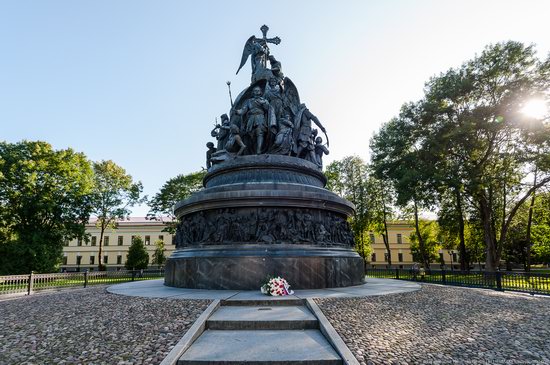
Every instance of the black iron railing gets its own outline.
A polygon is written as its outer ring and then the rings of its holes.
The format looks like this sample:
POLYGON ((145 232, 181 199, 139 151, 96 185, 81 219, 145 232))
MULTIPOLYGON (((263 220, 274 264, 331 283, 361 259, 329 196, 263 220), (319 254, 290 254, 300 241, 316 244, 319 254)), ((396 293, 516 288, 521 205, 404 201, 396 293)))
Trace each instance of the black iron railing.
POLYGON ((51 289, 55 289, 75 287, 86 287, 90 285, 107 284, 113 284, 131 281, 156 279, 164 277, 164 270, 130 270, 128 271, 104 271, 82 272, 58 273, 37 274, 33 273, 26 275, 20 275, 0 276, 0 295, 9 294, 25 293, 29 295, 36 291, 51 289))
POLYGON ((468 272, 439 270, 432 270, 428 271, 411 269, 385 269, 371 268, 366 270, 366 276, 376 278, 388 278, 449 285, 472 287, 485 288, 504 291, 510 291, 523 292, 534 294, 550 295, 550 274, 531 272, 507 272, 503 271, 493 272, 488 272, 472 271, 468 272))

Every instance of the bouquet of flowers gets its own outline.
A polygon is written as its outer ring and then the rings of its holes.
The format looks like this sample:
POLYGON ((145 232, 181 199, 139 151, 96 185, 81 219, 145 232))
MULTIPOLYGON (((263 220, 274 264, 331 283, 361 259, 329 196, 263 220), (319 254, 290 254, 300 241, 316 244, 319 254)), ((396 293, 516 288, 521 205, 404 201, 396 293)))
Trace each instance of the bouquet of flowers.
POLYGON ((294 292, 290 290, 290 286, 287 281, 283 278, 279 277, 270 277, 265 284, 261 286, 261 293, 266 295, 275 296, 279 296, 292 295, 294 292))

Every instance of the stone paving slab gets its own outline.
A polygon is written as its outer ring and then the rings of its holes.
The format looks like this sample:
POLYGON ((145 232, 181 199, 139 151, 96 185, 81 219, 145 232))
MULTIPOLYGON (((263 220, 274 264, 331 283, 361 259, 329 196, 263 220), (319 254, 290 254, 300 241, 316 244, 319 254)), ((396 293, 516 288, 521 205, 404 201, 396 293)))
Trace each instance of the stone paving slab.
POLYGON ((270 362, 277 363, 290 362, 308 364, 341 364, 341 359, 319 330, 256 330, 252 331, 244 330, 206 330, 180 359, 178 364, 186 364, 219 362, 226 364, 242 364, 263 362, 268 358, 270 362))
POLYGON ((340 298, 319 298, 315 301, 355 356, 362 365, 403 364, 504 364, 509 365, 550 364, 550 297, 534 297, 490 290, 433 285, 423 285, 421 290, 393 295, 340 298))
POLYGON ((169 287, 164 285, 163 279, 124 283, 110 286, 107 290, 112 293, 121 295, 145 297, 181 299, 221 299, 231 301, 263 301, 267 300, 276 301, 280 301, 297 300, 309 298, 334 298, 359 297, 392 294, 409 292, 419 290, 421 286, 417 283, 390 279, 382 279, 368 278, 365 284, 357 286, 338 288, 303 290, 295 290, 294 295, 281 297, 274 297, 261 294, 259 288, 255 291, 217 290, 190 289, 169 287))

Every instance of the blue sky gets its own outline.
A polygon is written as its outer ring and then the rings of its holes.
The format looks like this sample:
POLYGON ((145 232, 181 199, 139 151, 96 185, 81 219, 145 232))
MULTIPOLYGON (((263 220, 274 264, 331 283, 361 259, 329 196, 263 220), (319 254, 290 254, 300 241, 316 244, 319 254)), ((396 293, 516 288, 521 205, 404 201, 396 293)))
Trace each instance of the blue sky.
MULTIPOLYGON (((282 43, 270 50, 282 63, 284 73, 297 85, 301 98, 328 129, 331 145, 327 162, 354 154, 368 159, 368 141, 380 125, 398 113, 401 104, 421 97, 424 83, 431 77, 472 57, 490 43, 513 40, 536 44, 541 58, 550 52, 549 1, 449 1, 445 0, 373 1, 137 1, 1 0, 0 8, 0 138, 13 143, 22 139, 47 141, 57 148, 71 147, 86 154, 91 160, 112 159, 144 184, 146 194, 153 196, 166 180, 179 174, 200 170, 204 163, 205 149, 215 117, 230 110, 226 81, 231 80, 234 97, 250 83, 250 64, 235 76, 244 44, 249 35, 261 35, 259 28, 262 24, 270 25, 269 35, 282 37, 282 43)), ((137 207, 134 215, 145 215, 147 207, 137 207)))

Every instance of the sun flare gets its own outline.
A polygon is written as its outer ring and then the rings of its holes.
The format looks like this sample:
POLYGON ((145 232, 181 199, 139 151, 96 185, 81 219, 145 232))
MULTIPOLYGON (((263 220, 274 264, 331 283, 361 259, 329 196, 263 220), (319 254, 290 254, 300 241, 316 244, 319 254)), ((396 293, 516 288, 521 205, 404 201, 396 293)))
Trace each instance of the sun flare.
POLYGON ((548 107, 545 101, 541 99, 532 99, 525 104, 521 110, 523 114, 529 117, 537 119, 541 119, 545 117, 549 112, 548 107))

